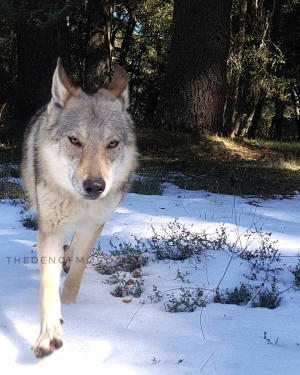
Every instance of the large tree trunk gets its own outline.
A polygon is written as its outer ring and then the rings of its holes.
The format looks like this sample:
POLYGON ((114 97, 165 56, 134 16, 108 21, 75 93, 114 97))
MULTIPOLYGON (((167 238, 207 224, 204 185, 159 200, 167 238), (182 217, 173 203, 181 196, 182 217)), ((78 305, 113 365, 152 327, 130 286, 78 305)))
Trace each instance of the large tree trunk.
POLYGON ((154 120, 154 127, 167 127, 173 129, 201 134, 221 132, 222 128, 222 123, 226 86, 226 68, 229 46, 229 29, 232 0, 212 0, 208 1, 202 0, 174 0, 174 8, 172 37, 169 57, 165 75, 162 83, 159 102, 154 120))
POLYGON ((88 0, 86 4, 87 19, 86 28, 86 35, 87 41, 85 61, 85 72, 83 86, 85 90, 90 93, 94 92, 100 87, 107 86, 110 78, 111 55, 110 44, 111 25, 112 5, 112 0, 105 0, 101 1, 97 0, 88 0))

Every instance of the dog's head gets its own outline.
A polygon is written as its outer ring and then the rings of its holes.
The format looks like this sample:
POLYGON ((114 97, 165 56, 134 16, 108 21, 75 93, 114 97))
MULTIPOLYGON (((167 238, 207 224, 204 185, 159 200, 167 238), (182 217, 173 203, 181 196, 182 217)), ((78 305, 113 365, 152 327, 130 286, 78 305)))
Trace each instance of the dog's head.
POLYGON ((136 154, 135 137, 132 120, 127 110, 129 105, 128 83, 125 70, 121 67, 117 68, 108 89, 101 89, 93 95, 88 95, 80 89, 74 87, 62 66, 59 58, 53 77, 52 90, 52 98, 47 108, 48 124, 48 129, 51 140, 47 152, 52 171, 57 171, 54 177, 60 180, 60 185, 69 190, 74 191, 85 199, 95 199, 105 197, 112 188, 123 189, 136 166, 136 154))

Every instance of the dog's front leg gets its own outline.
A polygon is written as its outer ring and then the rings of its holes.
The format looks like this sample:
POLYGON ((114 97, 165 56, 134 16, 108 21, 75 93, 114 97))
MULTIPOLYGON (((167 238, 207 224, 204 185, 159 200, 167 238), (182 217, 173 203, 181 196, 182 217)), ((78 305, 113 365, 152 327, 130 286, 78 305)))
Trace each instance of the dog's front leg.
POLYGON ((61 306, 59 293, 61 266, 63 258, 63 245, 65 242, 65 236, 61 233, 44 234, 41 230, 37 235, 37 244, 41 278, 40 285, 40 298, 41 320, 41 326, 40 335, 33 349, 34 349, 35 356, 39 358, 50 354, 56 349, 62 346, 63 342, 62 341, 63 332, 62 325, 61 306))
POLYGON ((70 245, 65 248, 65 258, 68 260, 64 263, 68 265, 68 274, 66 280, 65 280, 61 297, 61 301, 66 304, 75 303, 80 287, 82 276, 92 249, 103 228, 104 224, 102 225, 97 225, 95 226, 91 225, 88 229, 78 230, 74 235, 70 245))

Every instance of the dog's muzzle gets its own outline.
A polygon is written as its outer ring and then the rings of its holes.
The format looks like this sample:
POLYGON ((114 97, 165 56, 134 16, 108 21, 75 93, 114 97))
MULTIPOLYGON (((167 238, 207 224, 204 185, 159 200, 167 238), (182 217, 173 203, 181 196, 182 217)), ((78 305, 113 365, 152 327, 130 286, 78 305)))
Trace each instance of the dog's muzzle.
POLYGON ((105 181, 102 179, 88 179, 83 181, 83 188, 85 193, 84 196, 85 199, 94 199, 92 200, 99 198, 104 191, 106 186, 105 181))

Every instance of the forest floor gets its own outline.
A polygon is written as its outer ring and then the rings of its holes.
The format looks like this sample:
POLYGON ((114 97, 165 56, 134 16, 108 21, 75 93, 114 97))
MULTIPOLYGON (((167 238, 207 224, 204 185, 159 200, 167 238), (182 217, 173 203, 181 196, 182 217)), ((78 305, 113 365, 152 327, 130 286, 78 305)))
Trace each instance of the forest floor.
MULTIPOLYGON (((137 128, 138 147, 140 153, 138 174, 139 178, 134 184, 133 192, 144 194, 160 194, 163 190, 163 182, 171 182, 183 189, 204 190, 215 193, 230 194, 242 196, 250 196, 269 197, 281 195, 287 198, 300 190, 300 142, 284 142, 256 139, 252 140, 244 139, 233 140, 215 136, 205 136, 197 137, 183 133, 149 129, 137 128)), ((18 168, 9 168, 11 164, 19 165, 21 154, 21 144, 22 134, 20 125, 15 123, 11 126, 1 125, 0 130, 0 162, 2 166, 0 177, 18 177, 18 168)), ((8 197, 6 193, 1 193, 2 197, 8 197)))
POLYGON ((281 195, 287 197, 300 188, 300 142, 282 142, 258 139, 254 140, 241 139, 235 140, 214 136, 207 136, 197 137, 181 133, 168 132, 160 130, 138 129, 138 144, 140 152, 140 174, 157 176, 163 180, 169 181, 184 189, 205 190, 215 193, 241 195, 253 195, 263 197, 269 197, 273 195, 281 195))

